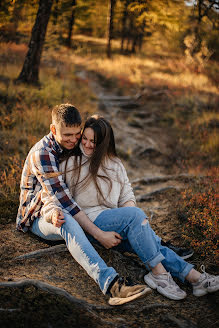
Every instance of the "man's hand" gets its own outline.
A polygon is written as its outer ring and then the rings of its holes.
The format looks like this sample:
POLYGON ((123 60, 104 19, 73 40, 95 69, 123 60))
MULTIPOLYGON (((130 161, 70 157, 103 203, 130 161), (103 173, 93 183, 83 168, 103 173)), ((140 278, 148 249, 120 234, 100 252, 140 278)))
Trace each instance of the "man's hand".
POLYGON ((111 231, 108 232, 102 231, 101 236, 99 236, 98 241, 107 249, 109 249, 116 246, 120 244, 122 240, 122 237, 117 232, 111 231))
POLYGON ((56 209, 56 210, 53 211, 52 218, 52 224, 57 227, 61 227, 64 222, 65 222, 64 217, 64 216, 61 210, 56 209))

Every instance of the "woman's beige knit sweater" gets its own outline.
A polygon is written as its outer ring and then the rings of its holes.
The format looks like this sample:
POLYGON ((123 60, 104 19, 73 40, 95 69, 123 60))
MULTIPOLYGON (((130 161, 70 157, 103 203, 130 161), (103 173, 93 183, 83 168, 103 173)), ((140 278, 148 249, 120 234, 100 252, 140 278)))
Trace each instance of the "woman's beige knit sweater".
MULTIPOLYGON (((120 159, 117 158, 113 159, 107 159, 104 166, 106 169, 107 174, 113 184, 110 192, 110 184, 105 180, 101 178, 97 178, 98 184, 104 196, 105 200, 98 197, 98 193, 95 184, 91 178, 88 183, 83 188, 83 182, 89 171, 89 158, 83 153, 82 158, 82 163, 80 175, 73 197, 77 203, 90 219, 93 223, 97 217, 103 210, 121 207, 127 202, 131 200, 135 203, 135 197, 125 169, 120 159)), ((44 204, 41 212, 42 216, 45 216, 47 221, 50 221, 53 210, 57 209, 57 205, 54 204, 49 197, 46 192, 42 192, 42 200, 44 204)), ((74 169, 74 157, 71 157, 68 161, 67 166, 66 183, 71 191, 76 182, 76 178, 74 169)), ((66 163, 65 161, 60 164, 60 171, 64 172, 66 163)), ((103 170, 99 168, 98 175, 106 176, 103 170)), ((80 147, 82 151, 84 150, 80 147)))

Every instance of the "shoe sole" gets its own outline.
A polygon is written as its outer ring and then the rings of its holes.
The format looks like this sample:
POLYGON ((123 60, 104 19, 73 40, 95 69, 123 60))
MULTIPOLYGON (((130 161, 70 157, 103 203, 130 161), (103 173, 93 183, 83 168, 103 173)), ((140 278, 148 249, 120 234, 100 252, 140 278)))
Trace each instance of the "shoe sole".
POLYGON ((115 306, 124 304, 134 300, 141 297, 145 296, 146 294, 150 294, 152 292, 151 288, 145 288, 144 290, 139 293, 136 294, 128 297, 126 298, 121 298, 117 297, 113 298, 110 298, 108 302, 109 304, 115 306))
POLYGON ((193 292, 193 295, 197 297, 200 297, 208 294, 208 293, 207 289, 206 291, 200 292, 195 293, 197 292, 193 292))
POLYGON ((215 289, 213 290, 209 290, 197 291, 193 291, 193 295, 197 297, 205 296, 206 295, 209 293, 213 293, 218 291, 219 289, 219 287, 215 287, 215 289))
POLYGON ((193 256, 194 252, 193 253, 183 256, 181 256, 182 260, 183 258, 184 260, 189 258, 193 256))
POLYGON ((184 299, 187 295, 186 294, 182 297, 176 296, 177 295, 172 295, 165 293, 163 289, 155 284, 155 283, 150 277, 144 276, 144 280, 147 285, 153 289, 157 290, 160 294, 168 298, 168 299, 175 300, 180 300, 184 299))

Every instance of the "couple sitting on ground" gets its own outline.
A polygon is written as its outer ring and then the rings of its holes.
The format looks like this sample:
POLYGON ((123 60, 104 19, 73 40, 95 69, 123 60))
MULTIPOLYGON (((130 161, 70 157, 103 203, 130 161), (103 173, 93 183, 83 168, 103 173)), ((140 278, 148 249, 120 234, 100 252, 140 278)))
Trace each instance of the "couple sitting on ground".
MULTIPOLYGON (((29 230, 36 235, 47 240, 64 240, 69 251, 73 257, 97 283, 103 293, 110 295, 109 304, 116 305, 125 303, 151 292, 151 288, 155 289, 164 296, 174 300, 184 299, 187 295, 175 282, 172 277, 176 277, 182 281, 187 280, 192 284, 194 296, 201 296, 219 289, 219 277, 196 271, 192 264, 188 263, 171 249, 171 243, 168 248, 151 228, 147 216, 140 208, 136 207, 135 197, 124 166, 116 154, 114 136, 112 128, 108 121, 102 117, 93 116, 87 120, 81 134, 81 118, 77 109, 69 104, 63 104, 52 109, 52 117, 51 132, 37 143, 30 151, 27 157, 22 174, 20 202, 17 219, 17 229, 25 232, 29 230), (98 242, 108 249, 113 247, 118 250, 125 251, 137 254, 149 272, 144 277, 145 284, 140 285, 130 283, 128 279, 119 276, 113 267, 108 267, 92 245, 92 243, 98 242)), ((188 257, 193 254, 188 251, 183 255, 188 257)))

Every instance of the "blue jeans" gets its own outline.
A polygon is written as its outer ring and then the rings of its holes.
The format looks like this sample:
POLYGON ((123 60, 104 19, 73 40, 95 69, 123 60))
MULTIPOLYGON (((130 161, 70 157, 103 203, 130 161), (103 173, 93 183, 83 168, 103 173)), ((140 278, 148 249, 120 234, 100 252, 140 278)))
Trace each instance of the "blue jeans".
POLYGON ((55 241, 64 239, 67 247, 69 251, 75 260, 83 267, 90 277, 92 277, 99 286, 102 291, 105 295, 110 284, 118 274, 112 267, 108 267, 106 264, 93 247, 85 234, 83 230, 75 219, 71 215, 64 211, 63 211, 65 222, 60 228, 56 227, 52 224, 47 222, 44 218, 35 219, 32 226, 30 230, 36 235, 44 239, 49 240, 55 241))
POLYGON ((150 225, 144 212, 140 208, 134 207, 124 207, 105 210, 100 214, 98 216, 94 222, 101 230, 108 231, 114 231, 120 234, 123 238, 122 243, 116 247, 119 250, 130 252, 137 254, 148 270, 154 267, 161 262, 167 271, 171 273, 171 275, 176 277, 183 281, 193 267, 193 265, 186 262, 173 251, 166 247, 161 245, 161 240, 154 232, 150 225))

